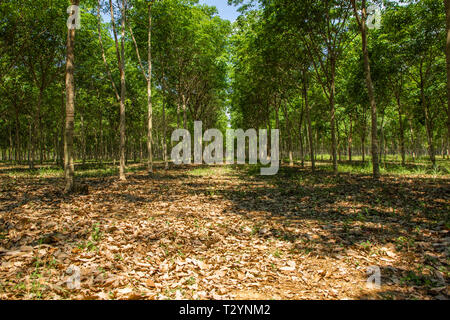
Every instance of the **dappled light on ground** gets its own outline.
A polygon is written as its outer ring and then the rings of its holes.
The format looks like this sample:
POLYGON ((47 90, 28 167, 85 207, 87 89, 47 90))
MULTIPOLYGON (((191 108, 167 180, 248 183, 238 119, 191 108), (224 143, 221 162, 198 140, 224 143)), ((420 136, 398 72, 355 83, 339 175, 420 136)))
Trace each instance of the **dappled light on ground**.
POLYGON ((263 177, 251 174, 258 168, 246 166, 181 166, 165 171, 160 165, 151 177, 137 166, 128 174, 126 183, 108 175, 81 175, 83 182, 89 186, 89 193, 64 196, 61 192, 64 181, 56 174, 14 175, 9 167, 0 167, 1 194, 0 201, 0 299, 68 299, 276 299, 443 299, 449 297, 449 227, 450 181, 448 176, 384 176, 379 183, 362 174, 343 174, 335 176, 323 169, 313 175, 308 169, 282 167, 277 177, 263 177), (71 290, 67 287, 68 269, 72 265, 81 268, 80 289, 71 290), (367 269, 370 265, 380 267, 381 288, 367 287, 367 269))

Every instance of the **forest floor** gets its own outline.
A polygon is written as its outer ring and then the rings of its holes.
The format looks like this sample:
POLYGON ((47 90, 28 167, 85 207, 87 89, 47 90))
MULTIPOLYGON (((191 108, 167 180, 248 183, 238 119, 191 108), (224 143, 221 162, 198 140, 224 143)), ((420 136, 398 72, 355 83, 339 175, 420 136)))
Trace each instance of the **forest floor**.
POLYGON ((0 299, 448 299, 450 294, 450 175, 423 174, 419 175, 384 175, 379 182, 374 182, 368 174, 343 173, 335 176, 323 168, 313 175, 309 169, 282 167, 278 175, 271 177, 259 176, 259 167, 245 166, 176 166, 165 172, 160 164, 150 178, 142 167, 132 166, 126 182, 119 182, 113 169, 98 171, 87 169, 78 178, 89 186, 89 193, 66 196, 62 194, 63 181, 61 172, 42 169, 32 174, 24 167, 11 167, 4 164, 0 166, 0 299), (71 265, 80 269, 80 289, 70 289, 67 284, 71 265), (381 287, 367 285, 369 266, 381 273, 381 287))

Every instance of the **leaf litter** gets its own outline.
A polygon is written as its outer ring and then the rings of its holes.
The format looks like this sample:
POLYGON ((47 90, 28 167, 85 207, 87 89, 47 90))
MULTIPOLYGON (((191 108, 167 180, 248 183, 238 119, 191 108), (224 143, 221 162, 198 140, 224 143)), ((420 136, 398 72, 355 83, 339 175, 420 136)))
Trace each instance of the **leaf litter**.
POLYGON ((375 184, 368 176, 342 175, 335 177, 323 172, 312 175, 299 167, 283 168, 278 176, 270 178, 252 176, 245 167, 177 167, 166 171, 160 169, 150 177, 143 171, 136 171, 128 175, 127 182, 117 182, 115 177, 89 178, 84 181, 89 187, 89 194, 65 196, 60 192, 64 181, 54 178, 15 178, 1 173, 0 229, 0 299, 449 299, 449 178, 385 177, 375 184), (374 265, 380 269, 381 287, 367 286, 367 269, 374 265), (72 265, 79 269, 79 288, 68 288, 69 270, 72 265))

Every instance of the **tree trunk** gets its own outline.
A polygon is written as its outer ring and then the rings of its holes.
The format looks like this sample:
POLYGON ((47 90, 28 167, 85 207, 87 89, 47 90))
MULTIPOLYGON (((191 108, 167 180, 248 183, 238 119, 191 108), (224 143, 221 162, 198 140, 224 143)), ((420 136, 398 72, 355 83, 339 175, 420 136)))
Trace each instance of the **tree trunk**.
POLYGON ((337 120, 336 122, 336 127, 337 143, 337 156, 338 162, 341 162, 341 142, 339 130, 339 124, 337 120))
POLYGON ((352 0, 352 4, 354 9, 355 16, 358 22, 359 23, 362 41, 362 48, 364 60, 364 64, 366 83, 369 98, 371 107, 371 119, 372 123, 371 128, 371 144, 373 171, 373 178, 376 179, 380 178, 378 147, 377 117, 377 107, 375 99, 373 83, 372 81, 369 56, 367 44, 367 36, 366 21, 367 17, 366 8, 366 1, 362 0, 362 15, 360 19, 356 6, 355 0, 352 0))
POLYGON ((126 114, 125 97, 126 93, 125 72, 124 50, 125 32, 125 4, 126 0, 122 0, 122 16, 121 48, 121 57, 119 61, 120 77, 121 88, 120 103, 120 159, 119 176, 120 180, 124 181, 126 180, 125 171, 125 151, 126 137, 125 133, 126 127, 125 118, 126 114))
POLYGON ((12 162, 13 146, 12 133, 12 129, 10 125, 9 128, 9 148, 8 161, 11 162, 12 162))
POLYGON ((430 158, 433 167, 436 167, 435 150, 434 146, 433 131, 433 126, 428 106, 426 103, 425 108, 425 120, 427 137, 428 145, 428 151, 430 158))
POLYGON ((33 169, 32 156, 32 142, 33 144, 32 137, 32 119, 30 119, 28 129, 28 146, 27 151, 28 153, 27 158, 30 170, 31 169, 33 169))
MULTIPOLYGON (((447 134, 449 138, 450 136, 450 0, 444 0, 446 15, 446 28, 447 32, 446 47, 446 57, 447 79, 447 105, 448 103, 447 110, 447 134)), ((448 156, 449 143, 450 143, 447 138, 447 154, 448 156)))
POLYGON ((405 166, 406 161, 405 150, 405 145, 404 128, 404 124, 402 108, 400 99, 400 95, 398 94, 396 98, 397 102, 399 118, 399 128, 400 132, 399 137, 400 143, 400 147, 402 162, 402 166, 405 166))
POLYGON ((447 132, 445 151, 446 149, 446 159, 448 160, 450 156, 450 132, 447 132))
MULTIPOLYGON (((65 187, 64 192, 69 192, 73 191, 74 183, 74 171, 73 148, 74 115, 74 96, 75 92, 74 83, 74 68, 75 70, 74 60, 75 56, 74 51, 76 29, 68 29, 67 48, 65 84, 66 88, 66 112, 64 148, 64 160, 65 182, 65 187)), ((79 0, 71 0, 72 5, 79 5, 79 0)))
POLYGON ((353 128, 353 114, 351 111, 350 116, 350 123, 348 139, 348 159, 351 164, 352 161, 352 146, 353 128))
POLYGON ((147 87, 148 109, 148 124, 147 145, 148 157, 147 168, 149 173, 153 172, 153 157, 152 144, 153 140, 152 133, 152 117, 153 113, 152 104, 152 49, 151 45, 152 27, 152 3, 150 3, 148 9, 148 17, 149 21, 148 34, 148 66, 147 87))
MULTIPOLYGON (((39 162, 42 166, 43 160, 43 152, 42 133, 41 112, 41 108, 42 104, 44 89, 42 85, 39 89, 39 93, 37 106, 35 131, 35 135, 34 140, 35 138, 34 149, 38 146, 39 152, 39 162)), ((36 156, 36 149, 35 149, 34 156, 36 156)))
POLYGON ((408 119, 410 132, 411 138, 411 149, 412 161, 415 162, 416 154, 415 145, 416 147, 416 140, 415 140, 413 127, 412 120, 411 118, 408 119))
POLYGON ((125 28, 126 0, 122 0, 121 17, 121 47, 119 50, 119 44, 116 29, 112 0, 109 0, 109 4, 111 17, 111 22, 116 52, 116 56, 118 64, 118 68, 120 73, 120 95, 112 78, 112 75, 108 66, 101 37, 101 27, 100 0, 98 0, 98 32, 100 45, 102 52, 102 57, 107 73, 109 79, 113 88, 114 94, 120 105, 120 117, 119 128, 120 136, 119 153, 120 157, 119 162, 119 179, 122 181, 126 181, 125 170, 126 162, 125 154, 126 134, 125 136, 126 126, 125 119, 126 115, 125 96, 126 94, 124 50, 125 32, 125 28))
POLYGON ((61 168, 65 169, 64 162, 64 151, 65 131, 65 120, 66 122, 65 115, 66 103, 65 99, 66 93, 65 88, 63 88, 61 96, 61 115, 60 138, 58 142, 59 142, 59 163, 58 163, 61 168))
POLYGON ((163 146, 163 159, 165 163, 165 169, 167 170, 169 167, 168 163, 167 146, 167 129, 165 107, 166 102, 164 101, 165 99, 163 98, 162 110, 163 132, 162 142, 163 146))
POLYGON ((147 162, 147 169, 149 174, 153 172, 153 156, 152 145, 153 141, 152 132, 153 113, 152 104, 152 48, 151 44, 152 30, 152 5, 154 4, 154 0, 153 0, 148 3, 148 40, 147 44, 148 50, 148 67, 147 74, 145 73, 140 54, 139 49, 134 36, 131 26, 129 28, 131 35, 135 48, 141 70, 147 82, 147 102, 148 106, 147 117, 147 151, 148 155, 147 162))
MULTIPOLYGON (((148 154, 147 167, 148 172, 151 173, 153 172, 153 154, 152 145, 153 139, 152 134, 153 110, 152 105, 151 72, 151 62, 149 62, 149 76, 150 78, 147 82, 148 109, 147 120, 148 124, 147 137, 147 150, 148 154)), ((151 57, 149 60, 150 61, 151 57)))
MULTIPOLYGON (((291 123, 290 123, 287 105, 286 101, 283 105, 283 109, 285 117, 285 126, 287 135, 287 144, 289 160, 289 166, 293 168, 294 162, 293 157, 293 153, 292 149, 293 149, 292 137, 291 133, 292 133, 291 123)), ((300 128, 300 133, 301 133, 301 126, 300 128)), ((300 138, 301 138, 301 134, 300 134, 300 138)))
POLYGON ((306 71, 303 71, 303 94, 305 106, 307 125, 308 136, 310 157, 312 169, 313 173, 315 170, 315 161, 314 142, 312 128, 310 110, 309 102, 308 97, 308 89, 307 76, 306 71))
POLYGON ((81 135, 81 149, 82 165, 84 166, 86 162, 86 142, 85 129, 83 112, 80 112, 80 117, 81 135))
POLYGON ((433 125, 428 105, 425 94, 425 88, 423 76, 422 71, 422 67, 421 65, 420 76, 420 87, 422 106, 424 109, 426 130, 428 146, 428 153, 433 167, 437 166, 436 165, 435 153, 433 137, 433 125))
POLYGON ((361 138, 362 148, 361 147, 362 151, 362 162, 365 162, 365 145, 366 135, 366 131, 367 130, 363 129, 361 138))
POLYGON ((302 133, 303 125, 303 117, 301 117, 302 119, 300 122, 299 127, 299 131, 300 149, 300 154, 301 166, 303 169, 304 165, 304 149, 303 132, 302 133))
POLYGON ((15 145, 16 143, 15 152, 15 157, 16 163, 21 163, 20 148, 21 145, 20 140, 20 127, 19 114, 19 110, 17 104, 15 104, 15 145))
POLYGON ((30 138, 31 140, 31 150, 30 169, 34 169, 34 164, 36 159, 37 146, 39 143, 39 137, 40 131, 39 124, 40 112, 42 100, 42 90, 40 87, 39 92, 37 104, 37 108, 34 119, 33 124, 33 133, 30 138))
POLYGON ((183 127, 186 131, 187 129, 187 116, 186 101, 186 97, 183 93, 182 98, 183 105, 182 103, 183 119, 183 127))
MULTIPOLYGON (((380 163, 383 155, 383 151, 385 151, 386 147, 384 132, 384 115, 385 117, 384 110, 383 110, 381 122, 380 131, 380 139, 379 156, 380 163)), ((384 155, 386 156, 386 154, 384 155)), ((386 157, 384 158, 386 159, 386 157)))
POLYGON ((337 148, 336 133, 335 110, 335 78, 336 64, 334 56, 331 60, 331 90, 330 95, 331 117, 331 122, 330 120, 331 128, 332 151, 333 173, 336 174, 338 173, 337 156, 337 148))
POLYGON ((180 112, 181 108, 179 99, 177 99, 177 106, 176 113, 177 125, 177 129, 180 129, 180 112))
POLYGON ((104 153, 104 147, 103 128, 103 114, 101 109, 100 108, 99 121, 99 125, 100 131, 99 136, 100 134, 99 141, 99 160, 101 167, 103 163, 104 153))

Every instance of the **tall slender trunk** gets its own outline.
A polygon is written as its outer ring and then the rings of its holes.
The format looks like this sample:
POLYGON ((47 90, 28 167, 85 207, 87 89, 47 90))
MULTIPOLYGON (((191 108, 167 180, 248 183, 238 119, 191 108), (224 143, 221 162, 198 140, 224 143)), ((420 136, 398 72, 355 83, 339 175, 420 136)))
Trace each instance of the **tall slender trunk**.
POLYGON ((12 129, 10 125, 9 128, 9 148, 8 161, 11 162, 12 160, 12 156, 13 150, 12 129))
MULTIPOLYGON (((40 112, 42 100, 42 90, 40 87, 37 103, 37 109, 34 115, 33 126, 33 133, 30 137, 31 145, 31 153, 29 165, 30 169, 34 169, 34 165, 35 163, 38 144, 40 144, 40 138, 39 140, 40 132, 39 124, 40 122, 40 112)), ((42 157, 41 155, 41 159, 42 161, 42 157)))
POLYGON ((379 156, 379 161, 381 162, 383 151, 385 151, 386 147, 384 131, 384 120, 385 114, 383 109, 383 111, 381 120, 380 133, 380 139, 379 156))
POLYGON ((126 134, 125 136, 126 125, 125 121, 126 113, 125 98, 126 94, 125 71, 124 40, 125 42, 125 24, 126 4, 126 0, 122 0, 122 13, 121 22, 122 26, 121 35, 121 50, 119 63, 120 75, 121 90, 120 101, 120 159, 119 176, 120 180, 124 181, 126 180, 125 171, 125 154, 126 134))
MULTIPOLYGON (((163 134, 162 140, 163 152, 163 158, 165 165, 165 166, 166 171, 169 167, 168 163, 167 144, 167 132, 166 113, 166 100, 167 99, 163 98, 162 108, 163 134)), ((165 81, 164 83, 163 94, 164 96, 165 92, 165 81)))
POLYGON ((335 82, 336 62, 334 56, 331 60, 331 87, 330 96, 331 118, 331 128, 332 150, 332 154, 333 170, 334 174, 338 174, 337 155, 336 127, 335 114, 335 82))
POLYGON ((300 111, 299 127, 299 131, 300 153, 301 166, 303 169, 304 165, 304 149, 303 134, 304 116, 304 106, 301 106, 300 111))
POLYGON ((311 120, 310 109, 308 95, 308 83, 307 74, 305 70, 303 72, 303 92, 304 104, 306 113, 307 127, 308 135, 309 147, 310 157, 312 169, 313 173, 315 170, 315 162, 314 141, 311 120))
POLYGON ((450 132, 450 0, 444 0, 446 15, 446 28, 447 32, 446 47, 446 58, 447 80, 447 105, 448 103, 447 110, 447 147, 446 145, 447 151, 447 155, 448 155, 450 132))
POLYGON ((316 144, 315 142, 316 147, 315 152, 315 159, 318 159, 319 152, 322 150, 320 150, 319 137, 319 133, 317 130, 315 133, 315 140, 316 144))
POLYGON ((411 118, 408 119, 410 132, 411 138, 411 149, 412 161, 415 162, 416 154, 416 141, 415 139, 413 127, 412 120, 411 118))
POLYGON ((365 129, 366 123, 364 123, 364 127, 362 131, 361 139, 362 149, 361 147, 362 151, 362 162, 365 162, 365 149, 366 133, 366 127, 365 129))
POLYGON ((338 162, 341 162, 341 145, 342 141, 340 137, 339 128, 339 124, 336 120, 336 126, 337 142, 337 150, 338 162))
POLYGON ((367 45, 367 39, 365 21, 365 7, 364 10, 364 16, 362 24, 361 32, 362 36, 365 71, 366 75, 366 80, 371 108, 371 123, 372 121, 371 129, 372 159, 373 171, 373 175, 374 179, 378 179, 380 176, 379 162, 378 155, 378 143, 377 120, 377 107, 375 99, 373 83, 372 82, 371 74, 369 57, 367 45))
POLYGON ((143 155, 143 153, 142 140, 139 140, 139 163, 142 163, 143 155))
POLYGON ((300 154, 301 166, 303 169, 304 165, 304 144, 303 133, 305 132, 302 132, 303 128, 303 116, 300 118, 302 118, 299 125, 299 131, 300 149, 300 154))
POLYGON ((400 147, 402 162, 402 166, 405 166, 406 161, 405 148, 404 126, 402 107, 400 99, 400 95, 398 94, 396 98, 397 102, 398 111, 399 117, 399 128, 400 132, 399 137, 400 143, 400 147))
POLYGON ((81 135, 81 149, 82 165, 84 166, 86 162, 86 139, 85 132, 84 117, 83 112, 80 112, 80 117, 81 135))
POLYGON ((422 69, 422 65, 420 68, 420 88, 422 107, 424 108, 425 118, 425 122, 427 138, 428 146, 428 153, 433 167, 437 166, 436 165, 435 152, 433 134, 433 125, 430 113, 428 102, 425 95, 425 87, 423 74, 422 69))
POLYGON ((177 99, 177 106, 176 113, 177 125, 177 129, 180 129, 180 114, 181 108, 179 99, 177 99))
MULTIPOLYGON (((42 164, 43 160, 43 154, 42 133, 41 111, 43 97, 44 89, 42 85, 41 85, 39 89, 39 92, 37 106, 37 111, 35 115, 36 116, 35 121, 35 130, 34 143, 34 147, 33 158, 37 157, 36 156, 36 149, 40 150, 39 151, 39 163, 42 164)), ((32 159, 35 160, 37 159, 32 159)))
POLYGON ((99 121, 99 125, 100 131, 99 136, 100 134, 99 141, 99 160, 101 166, 103 164, 104 152, 104 147, 103 128, 103 114, 101 109, 100 108, 99 121))
POLYGON ((186 131, 187 127, 187 110, 186 106, 187 100, 186 102, 186 97, 183 93, 182 95, 182 103, 183 119, 183 127, 186 131))
MULTIPOLYGON (((280 136, 282 137, 281 140, 281 145, 282 143, 280 150, 279 149, 280 155, 281 163, 283 163, 283 143, 284 141, 282 133, 284 134, 284 132, 280 126, 279 113, 279 105, 277 104, 276 97, 275 99, 275 107, 274 105, 275 113, 275 121, 276 129, 280 130, 279 131, 280 136)), ((269 131, 270 133, 270 130, 269 131)))
MULTIPOLYGON (((151 173, 153 172, 153 154, 152 145, 153 141, 152 132, 152 125, 153 119, 152 121, 153 114, 151 92, 152 91, 151 86, 151 79, 147 81, 148 108, 147 121, 148 122, 147 139, 147 150, 148 154, 147 167, 148 172, 151 173)), ((149 72, 151 72, 151 65, 149 68, 149 72)))
POLYGON ((352 161, 352 147, 353 129, 353 112, 351 112, 350 115, 350 123, 348 139, 348 159, 351 164, 352 161))
POLYGON ((66 102, 65 99, 66 93, 65 88, 62 89, 61 100, 61 124, 60 128, 61 132, 59 142, 59 163, 60 167, 64 169, 65 168, 64 163, 64 150, 65 130, 65 120, 66 122, 65 115, 66 102))
POLYGON ((275 109, 276 119, 275 117, 276 121, 276 126, 278 130, 280 130, 281 133, 280 123, 279 116, 279 106, 276 106, 275 109))
POLYGON ((16 163, 20 163, 21 162, 20 149, 20 144, 21 146, 20 139, 20 127, 19 114, 19 110, 17 104, 15 104, 15 141, 15 157, 16 163))
POLYGON ((450 157, 450 132, 447 132, 447 138, 446 140, 447 142, 444 147, 445 149, 445 153, 447 161, 450 157))
POLYGON ((165 163, 165 169, 168 169, 168 157, 167 150, 168 152, 167 143, 167 125, 166 123, 165 102, 163 102, 163 159, 165 163))
POLYGON ((428 147, 428 151, 433 168, 434 167, 436 166, 435 149, 434 145, 433 130, 433 126, 428 105, 426 102, 425 109, 425 120, 427 137, 428 147))
POLYGON ((152 30, 152 1, 148 7, 148 18, 149 22, 148 31, 148 66, 147 87, 148 109, 148 122, 147 145, 148 157, 147 168, 149 173, 153 172, 153 157, 152 144, 153 140, 152 133, 153 112, 152 103, 152 48, 151 44, 152 30))
POLYGON ((32 119, 30 119, 28 129, 28 138, 27 155, 27 159, 29 166, 30 169, 33 169, 32 158, 32 119))
POLYGON ((54 136, 54 146, 53 157, 53 161, 55 165, 58 165, 59 158, 58 160, 59 154, 59 146, 58 135, 57 132, 54 136))
POLYGON ((148 39, 147 43, 148 53, 148 65, 147 74, 146 74, 143 66, 139 49, 137 43, 135 39, 131 25, 129 25, 129 28, 132 40, 134 44, 139 64, 142 72, 146 80, 147 84, 147 103, 148 107, 147 114, 147 154, 148 152, 147 167, 148 173, 153 173, 153 155, 152 146, 153 142, 152 131, 153 119, 152 96, 152 48, 151 44, 152 32, 152 6, 155 0, 153 0, 148 3, 148 39))
MULTIPOLYGON (((287 107, 286 101, 283 105, 283 109, 285 117, 285 125, 287 136, 287 144, 289 160, 289 166, 293 168, 294 163, 293 156, 293 151, 292 136, 291 134, 292 130, 287 107)), ((301 132, 301 126, 300 128, 300 132, 301 132)), ((300 133, 300 138, 301 138, 301 134, 300 133)))
MULTIPOLYGON (((98 18, 98 32, 103 61, 117 101, 118 101, 120 106, 119 111, 120 115, 119 130, 120 134, 119 155, 119 179, 122 181, 126 181, 125 171, 126 161, 125 155, 126 135, 126 112, 125 99, 126 93, 125 70, 125 60, 124 49, 126 17, 126 0, 122 0, 121 17, 121 43, 120 48, 117 34, 112 0, 109 0, 109 4, 111 17, 111 23, 114 39, 116 54, 120 76, 120 95, 111 74, 106 58, 101 35, 101 23, 100 4, 100 0, 98 0, 97 16, 98 18)), ((115 166, 115 156, 113 162, 115 166)))
POLYGON ((367 36, 366 21, 367 17, 366 6, 366 1, 362 0, 362 15, 360 18, 357 10, 355 0, 352 0, 352 4, 354 9, 355 16, 359 23, 362 41, 362 48, 364 60, 364 66, 366 82, 367 89, 371 107, 371 148, 372 154, 373 176, 374 179, 378 179, 380 176, 379 161, 378 148, 377 115, 377 107, 375 99, 374 89, 372 80, 371 75, 370 63, 367 42, 367 36))
MULTIPOLYGON (((271 138, 272 124, 270 119, 271 113, 271 109, 269 103, 267 108, 268 110, 267 115, 268 133, 268 137, 270 136, 270 138, 268 138, 268 153, 267 154, 270 159, 271 159, 272 155, 272 149, 271 138)), ((278 127, 277 129, 279 129, 278 127)))
MULTIPOLYGON (((66 51, 67 49, 65 82, 66 90, 66 114, 64 142, 64 160, 65 182, 65 187, 64 192, 69 192, 73 191, 74 183, 74 171, 73 148, 74 115, 74 97, 75 93, 74 82, 74 71, 75 67, 74 62, 75 56, 74 52, 76 29, 69 29, 68 33, 66 51)), ((79 0, 71 0, 72 5, 79 5, 79 0)))

